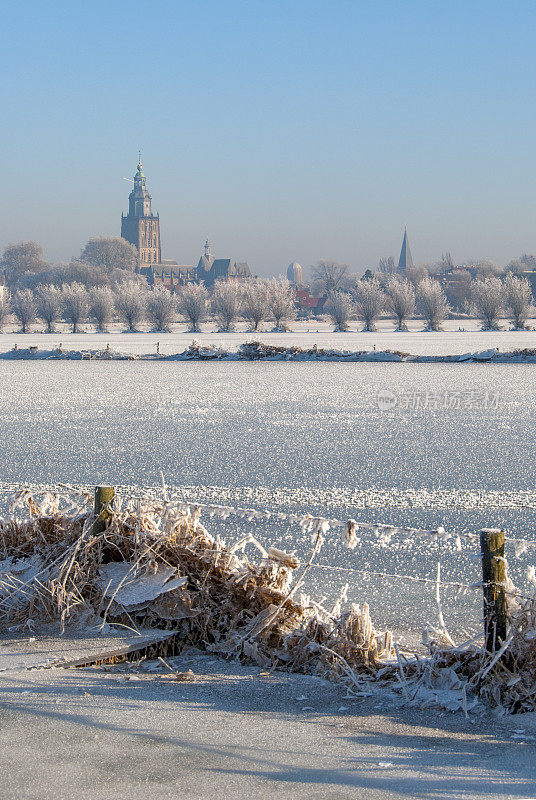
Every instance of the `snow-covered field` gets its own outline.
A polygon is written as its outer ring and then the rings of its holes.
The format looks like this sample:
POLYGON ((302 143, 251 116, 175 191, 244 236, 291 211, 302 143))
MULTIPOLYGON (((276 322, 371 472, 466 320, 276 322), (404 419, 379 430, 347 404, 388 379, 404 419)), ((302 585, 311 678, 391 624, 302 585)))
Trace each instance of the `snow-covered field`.
MULTIPOLYGON (((297 510, 359 521, 473 532, 484 526, 505 526, 511 535, 534 541, 536 496, 532 474, 533 432, 536 425, 536 379, 532 365, 263 363, 45 362, 0 362, 2 436, 0 440, 0 479, 5 499, 12 484, 58 482, 92 485, 103 483, 158 487, 161 472, 182 497, 287 512, 297 510), (377 403, 381 389, 397 397, 396 408, 382 412, 377 403)), ((363 573, 379 572, 435 578, 437 561, 442 560, 443 580, 470 582, 479 580, 478 547, 463 535, 461 552, 450 542, 395 535, 388 547, 371 531, 354 553, 344 549, 337 530, 329 539, 319 561, 338 570, 314 569, 314 587, 334 599, 342 583, 350 582, 349 599, 368 599, 378 622, 409 629, 435 620, 434 586, 363 573)), ((305 554, 309 546, 300 529, 285 522, 250 523, 232 518, 216 523, 227 536, 244 529, 305 554)), ((450 588, 445 589, 447 618, 457 630, 477 631, 481 605, 480 591, 450 588)), ((509 546, 516 579, 524 586, 524 570, 536 557, 533 546, 516 560, 509 546)))
MULTIPOLYGON (((65 350, 104 349, 108 343, 111 348, 137 354, 155 353, 158 343, 162 354, 170 354, 185 350, 195 337, 201 344, 216 345, 230 349, 248 340, 260 340, 269 344, 326 347, 354 350, 362 349, 399 350, 419 355, 448 355, 479 351, 497 347, 502 351, 536 346, 536 331, 512 332, 505 320, 502 332, 482 332, 477 320, 447 320, 444 325, 445 331, 438 333, 423 332, 423 321, 411 320, 409 332, 395 332, 391 320, 380 320, 377 333, 364 333, 359 330, 362 326, 354 322, 350 333, 334 333, 332 325, 325 322, 299 321, 292 323, 290 333, 248 332, 244 323, 233 333, 217 333, 211 324, 203 325, 204 332, 196 334, 189 333, 185 324, 175 324, 171 333, 124 333, 117 324, 109 333, 95 333, 89 325, 87 332, 72 334, 65 329, 52 334, 41 333, 37 327, 34 333, 24 334, 17 333, 15 326, 7 327, 0 337, 0 352, 11 350, 15 345, 22 350, 36 344, 41 349, 55 349, 61 344, 65 350)), ((528 326, 536 328, 536 320, 531 320, 528 326)))

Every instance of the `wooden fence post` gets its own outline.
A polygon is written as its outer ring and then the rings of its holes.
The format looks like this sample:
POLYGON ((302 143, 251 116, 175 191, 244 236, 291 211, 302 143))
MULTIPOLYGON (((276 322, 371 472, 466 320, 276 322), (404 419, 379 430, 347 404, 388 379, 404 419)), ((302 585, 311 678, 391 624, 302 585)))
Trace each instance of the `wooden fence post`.
POLYGON ((480 533, 483 581, 485 633, 486 649, 490 652, 495 652, 507 638, 507 606, 505 586, 506 576, 506 563, 504 558, 505 542, 505 532, 497 529, 482 529, 480 533))
POLYGON ((94 521, 92 531, 94 535, 104 531, 108 522, 111 517, 111 513, 109 507, 113 500, 115 495, 114 487, 104 486, 97 486, 95 489, 94 514, 94 521))

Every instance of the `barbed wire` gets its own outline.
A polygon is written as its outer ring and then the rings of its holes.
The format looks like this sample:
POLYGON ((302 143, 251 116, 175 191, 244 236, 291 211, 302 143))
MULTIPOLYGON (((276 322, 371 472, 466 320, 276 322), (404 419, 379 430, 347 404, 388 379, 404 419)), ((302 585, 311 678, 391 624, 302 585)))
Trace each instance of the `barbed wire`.
POLYGON ((347 567, 339 567, 326 564, 312 562, 311 569, 315 568, 333 571, 358 574, 364 577, 377 577, 389 579, 395 579, 424 584, 430 584, 448 587, 452 587, 456 589, 465 589, 480 590, 492 586, 497 586, 503 589, 506 594, 513 597, 533 602, 536 602, 536 594, 531 596, 522 594, 518 591, 513 591, 501 584, 480 581, 472 583, 466 583, 455 581, 446 581, 430 578, 378 571, 360 570, 362 569, 347 567))
MULTIPOLYGON (((434 528, 422 528, 386 523, 358 521, 352 518, 345 519, 326 517, 309 513, 285 512, 201 502, 194 500, 176 498, 168 500, 138 493, 126 492, 119 488, 118 495, 122 502, 164 502, 175 503, 191 512, 196 509, 207 514, 211 517, 216 516, 224 520, 231 515, 249 522, 257 521, 299 525, 304 532, 308 530, 312 522, 329 525, 329 529, 346 528, 351 525, 356 533, 370 531, 378 537, 380 544, 387 546, 395 535, 420 538, 431 537, 443 543, 453 542, 457 549, 461 549, 462 539, 473 544, 479 544, 479 533, 464 531, 447 531, 441 526, 434 528)), ((76 487, 69 484, 55 484, 47 486, 29 484, 26 490, 21 489, 20 494, 35 491, 52 494, 58 489, 87 497, 93 491, 88 487, 76 487)), ((505 541, 514 545, 514 553, 517 558, 530 548, 536 548, 536 541, 512 536, 505 536, 505 541)))

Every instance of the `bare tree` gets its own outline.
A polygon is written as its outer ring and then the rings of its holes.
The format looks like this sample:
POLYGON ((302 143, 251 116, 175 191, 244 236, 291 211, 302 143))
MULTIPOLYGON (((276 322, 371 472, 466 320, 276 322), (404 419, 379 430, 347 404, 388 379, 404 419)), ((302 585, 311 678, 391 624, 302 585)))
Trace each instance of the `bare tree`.
POLYGON ((393 256, 389 256, 387 257, 383 257, 379 259, 378 271, 383 274, 390 275, 397 272, 397 267, 393 256))
POLYGON ((147 290, 140 282, 128 281, 117 286, 116 303, 116 308, 120 318, 127 324, 129 332, 136 331, 145 318, 147 306, 147 290))
POLYGON ((170 331, 170 326, 177 314, 177 302, 175 296, 162 285, 157 285, 149 292, 147 310, 149 318, 157 331, 170 331))
POLYGON ((373 277, 372 279, 357 281, 354 288, 357 312, 360 319, 364 320, 364 331, 372 331, 376 330, 375 323, 385 306, 385 295, 377 278, 373 277))
POLYGON ((521 255, 519 260, 524 264, 526 270, 536 270, 536 255, 525 253, 521 255))
POLYGON ((0 332, 2 331, 3 327, 8 321, 11 315, 11 307, 10 294, 8 290, 4 286, 3 291, 0 291, 0 332))
POLYGON ((192 332, 199 332, 201 323, 205 320, 207 315, 208 293, 204 285, 200 284, 188 284, 180 288, 177 295, 178 309, 181 315, 185 317, 191 325, 192 332))
POLYGON ((222 331, 231 331, 240 314, 242 309, 242 296, 243 294, 241 285, 237 281, 219 280, 215 283, 212 295, 211 302, 212 310, 215 316, 216 320, 222 331))
POLYGON ((38 273, 47 268, 47 265, 43 258, 43 248, 37 243, 33 241, 21 241, 21 242, 9 244, 5 249, 0 260, 0 268, 5 274, 7 284, 12 286, 16 284, 22 275, 26 273, 38 273))
POLYGON ((505 274, 512 273, 520 278, 523 274, 527 268, 523 261, 519 258, 511 261, 506 265, 505 270, 505 274))
POLYGON ((37 309, 35 299, 32 291, 28 289, 23 289, 15 292, 11 305, 13 313, 17 319, 21 326, 21 333, 27 333, 30 329, 32 324, 36 321, 37 315, 37 309))
POLYGON ((115 269, 134 270, 139 263, 139 254, 137 248, 126 240, 120 237, 105 237, 101 236, 90 239, 82 251, 80 260, 97 267, 103 267, 105 271, 110 272, 115 269))
POLYGON ((38 287, 35 295, 37 302, 37 315, 47 324, 47 332, 50 333, 54 332, 56 322, 61 318, 63 304, 61 291, 55 285, 44 285, 38 287))
POLYGON ((504 295, 505 305, 509 319, 513 324, 515 329, 525 329, 527 321, 534 311, 533 302, 533 297, 531 287, 527 279, 517 277, 511 273, 508 273, 504 282, 504 295))
POLYGON ((276 329, 287 330, 287 323, 296 318, 295 289, 285 277, 269 280, 269 304, 271 312, 275 320, 276 329))
POLYGON ((449 309, 445 294, 439 282, 427 275, 418 285, 417 290, 417 295, 421 312, 426 320, 428 329, 432 331, 440 331, 442 323, 448 315, 449 309))
POLYGON ((392 277, 389 281, 386 288, 387 306, 394 316, 397 322, 397 331, 407 331, 406 320, 411 319, 415 313, 416 297, 415 290, 412 284, 407 280, 395 277, 392 277))
POLYGON ((478 277, 481 278, 488 276, 496 276, 502 274, 503 270, 501 266, 498 265, 494 262, 488 259, 479 259, 474 261, 472 265, 477 268, 478 272, 477 273, 478 277))
POLYGON ((324 307, 325 310, 330 317, 335 326, 335 331, 345 332, 349 330, 349 321, 354 311, 352 299, 348 293, 339 290, 330 295, 324 307))
POLYGON ((323 260, 319 260, 316 265, 312 267, 312 275, 314 291, 319 296, 329 295, 340 289, 348 275, 349 269, 347 264, 323 260))
POLYGON ((257 331, 261 323, 267 319, 270 313, 269 294, 269 288, 265 281, 256 280, 258 281, 248 281, 244 289, 243 302, 243 308, 242 312, 245 318, 250 324, 253 331, 257 331))
POLYGON ((477 317, 482 321, 484 330, 498 330, 500 317, 503 310, 504 298, 503 284, 499 278, 489 274, 474 281, 471 291, 471 298, 477 317))
POLYGON ((452 257, 450 252, 447 251, 446 253, 442 254, 438 262, 436 271, 441 273, 450 272, 455 269, 455 265, 452 257))
POLYGON ((71 283, 62 288, 62 295, 63 311, 65 319, 72 325, 72 333, 78 332, 81 324, 86 321, 89 311, 89 296, 87 290, 83 285, 76 283, 71 283))
POLYGON ((513 260, 508 263, 505 268, 505 272, 512 272, 522 278, 523 273, 527 271, 532 271, 536 270, 536 256, 529 254, 523 254, 518 258, 513 260))
POLYGON ((89 297, 90 307, 90 313, 94 320, 99 331, 105 331, 113 319, 115 308, 115 299, 113 291, 108 286, 103 287, 95 287, 91 289, 89 297))

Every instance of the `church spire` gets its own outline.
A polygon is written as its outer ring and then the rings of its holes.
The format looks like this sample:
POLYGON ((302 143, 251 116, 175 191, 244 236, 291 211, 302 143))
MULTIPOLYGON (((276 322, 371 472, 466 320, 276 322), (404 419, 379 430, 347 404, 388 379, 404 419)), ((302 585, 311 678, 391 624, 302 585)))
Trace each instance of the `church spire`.
POLYGON ((412 268, 414 266, 410 248, 407 233, 407 229, 405 226, 403 241, 400 256, 398 264, 398 271, 405 273, 408 268, 412 268))

